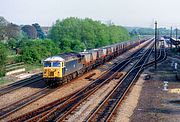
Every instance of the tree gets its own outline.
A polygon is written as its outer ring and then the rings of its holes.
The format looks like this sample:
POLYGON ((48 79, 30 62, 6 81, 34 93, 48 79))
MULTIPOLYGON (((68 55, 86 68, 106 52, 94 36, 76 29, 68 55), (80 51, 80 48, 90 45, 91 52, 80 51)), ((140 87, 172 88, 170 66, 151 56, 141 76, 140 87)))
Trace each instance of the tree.
POLYGON ((39 39, 34 39, 36 40, 30 40, 20 45, 22 52, 22 61, 23 61, 30 64, 35 63, 40 63, 43 58, 50 56, 55 55, 61 52, 60 51, 59 49, 52 40, 47 39, 43 40, 39 39))
POLYGON ((36 29, 38 38, 43 39, 45 38, 45 35, 42 29, 38 23, 34 23, 36 24, 32 24, 32 27, 33 25, 36 29))
POLYGON ((130 39, 130 36, 127 30, 124 28, 120 26, 111 25, 109 26, 104 24, 99 21, 92 21, 94 20, 88 18, 82 19, 71 17, 63 20, 57 20, 55 24, 51 28, 49 37, 56 43, 63 52, 71 51, 80 51, 86 49, 90 49, 99 47, 123 41, 130 39))
POLYGON ((135 30, 137 29, 133 29, 130 33, 131 37, 139 35, 137 31, 135 30))
POLYGON ((25 34, 29 37, 28 38, 32 39, 36 39, 37 37, 37 32, 35 27, 30 25, 26 25, 21 28, 24 33, 27 33, 25 34))
POLYGON ((2 43, 0 41, 0 76, 3 76, 5 73, 5 65, 7 58, 7 50, 6 46, 2 43))
POLYGON ((4 17, 0 16, 0 26, 7 26, 9 23, 4 17))
POLYGON ((6 35, 9 39, 12 38, 17 38, 20 34, 20 27, 18 25, 10 23, 10 24, 7 25, 5 29, 6 29, 5 32, 6 30, 6 35))
POLYGON ((6 33, 5 30, 6 27, 4 26, 0 26, 0 40, 3 40, 5 36, 6 33))
POLYGON ((18 43, 17 42, 14 38, 12 38, 8 40, 8 45, 10 49, 15 49, 16 48, 18 43))
POLYGON ((76 52, 80 52, 85 50, 83 49, 87 49, 86 48, 84 44, 83 42, 82 44, 80 40, 74 40, 71 46, 71 49, 76 52))
POLYGON ((20 32, 20 27, 17 25, 11 23, 6 26, 0 26, 0 40, 6 39, 4 38, 6 37, 7 39, 14 38, 14 39, 18 38, 21 33, 20 32))

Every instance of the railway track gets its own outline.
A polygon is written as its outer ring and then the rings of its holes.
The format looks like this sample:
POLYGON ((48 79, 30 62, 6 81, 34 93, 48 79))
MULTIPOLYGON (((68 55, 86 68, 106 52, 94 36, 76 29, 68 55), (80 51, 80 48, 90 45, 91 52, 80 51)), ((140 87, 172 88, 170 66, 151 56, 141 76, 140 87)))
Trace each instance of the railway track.
MULTIPOLYGON (((103 101, 99 104, 97 108, 93 110, 91 114, 87 117, 85 121, 110 121, 113 115, 122 101, 124 97, 127 93, 128 91, 131 87, 133 83, 137 78, 138 77, 140 72, 146 67, 152 66, 155 62, 156 61, 153 61, 149 63, 145 64, 145 63, 150 55, 148 53, 144 55, 144 59, 143 56, 136 65, 132 69, 123 79, 124 80, 119 81, 119 82, 113 91, 108 94, 103 101), (146 56, 147 54, 147 58, 146 56)), ((160 49, 160 52, 158 58, 158 62, 161 62, 165 60, 167 55, 166 54, 165 49, 160 49)))
MULTIPOLYGON (((0 108, 0 120, 17 111, 36 101, 40 99, 45 96, 46 96, 51 93, 55 91, 61 87, 62 87, 64 86, 60 86, 56 88, 49 88, 48 86, 35 93, 31 94, 31 95, 24 98, 18 101, 7 106, 3 108, 0 108)), ((70 96, 65 97, 67 98, 70 96)), ((75 94, 77 91, 74 93, 75 94)))
POLYGON ((129 59, 129 60, 122 61, 121 63, 117 64, 117 66, 113 67, 109 72, 99 79, 98 79, 95 81, 90 85, 81 91, 80 92, 69 99, 64 103, 63 104, 56 107, 50 111, 48 111, 48 114, 47 114, 40 119, 39 121, 60 121, 67 115, 72 111, 79 105, 87 98, 94 93, 101 87, 105 84, 111 81, 116 74, 127 66, 132 60, 133 59, 129 59))
MULTIPOLYGON (((157 59, 157 63, 159 63, 163 61, 167 58, 167 54, 165 48, 161 48, 157 59)), ((155 60, 152 61, 144 65, 143 69, 144 69, 151 66, 155 64, 155 60)))
POLYGON ((67 101, 70 101, 78 97, 79 96, 81 96, 82 92, 87 92, 83 95, 86 95, 89 90, 94 87, 95 87, 99 84, 100 84, 100 80, 99 83, 97 83, 92 84, 91 88, 90 87, 86 87, 78 92, 72 95, 71 95, 68 97, 61 99, 60 99, 40 108, 39 109, 32 112, 26 114, 13 120, 11 120, 12 122, 17 121, 25 121, 23 120, 30 121, 36 121, 43 117, 48 113, 52 111, 52 109, 59 107, 57 106, 62 106, 60 107, 64 106, 65 103, 67 105, 68 104, 67 101), (37 114, 34 114, 35 113, 37 114))
MULTIPOLYGON (((107 82, 116 74, 115 71, 118 71, 125 67, 133 58, 131 58, 121 62, 122 63, 117 64, 118 66, 118 67, 110 69, 109 73, 107 73, 99 78, 99 79, 95 81, 91 84, 88 86, 84 88, 78 92, 71 95, 62 99, 57 100, 38 109, 37 109, 34 111, 27 113, 22 116, 16 118, 10 121, 36 121, 40 119, 40 118, 44 119, 42 118, 49 113, 53 113, 51 112, 55 109, 59 109, 63 107, 64 110, 66 110, 65 106, 69 108, 74 107, 72 105, 68 107, 69 102, 70 102, 70 103, 76 99, 77 101, 79 96, 81 99, 84 94, 85 98, 88 93, 98 89, 98 88, 104 84, 102 82, 105 80, 107 82), (68 102, 66 101, 70 101, 68 102)), ((134 58, 138 58, 137 54, 135 53, 131 56, 135 56, 134 58)))
POLYGON ((35 82, 39 82, 37 81, 42 80, 42 74, 40 74, 33 77, 30 77, 30 78, 15 82, 11 84, 4 86, 0 88, 0 96, 1 96, 8 93, 23 87, 33 83, 35 82))
POLYGON ((41 90, 31 95, 20 100, 5 107, 0 109, 0 120, 17 111, 30 104, 35 101, 36 101, 41 98, 53 92, 55 90, 53 89, 48 89, 48 87, 46 87, 41 90))
MULTIPOLYGON (((41 90, 31 95, 16 102, 10 105, 9 105, 6 107, 0 109, 0 119, 2 119, 15 112, 32 103, 35 101, 36 101, 41 98, 51 93, 57 89, 48 89, 48 87, 47 87, 45 88, 44 88, 41 90)), ((61 103, 63 102, 65 98, 67 99, 68 98, 71 96, 72 96, 72 94, 68 96, 67 97, 61 99, 60 102, 61 103)), ((32 112, 34 113, 38 113, 37 111, 40 113, 42 113, 42 111, 39 111, 39 110, 43 110, 41 109, 37 110, 36 112, 32 112)), ((136 56, 131 59, 136 59, 140 57, 138 56, 136 56)), ((46 107, 46 110, 50 108, 46 107)), ((56 105, 55 102, 54 104, 56 105)), ((30 114, 29 112, 28 114, 30 114)), ((38 114, 34 114, 36 115, 38 114)))
POLYGON ((128 91, 131 86, 138 76, 145 63, 149 60, 148 59, 152 52, 152 49, 148 49, 147 51, 139 60, 132 68, 124 77, 123 79, 119 81, 117 85, 115 87, 96 108, 86 120, 87 121, 99 122, 100 121, 109 121, 112 115, 117 108, 119 104, 122 100, 128 91))

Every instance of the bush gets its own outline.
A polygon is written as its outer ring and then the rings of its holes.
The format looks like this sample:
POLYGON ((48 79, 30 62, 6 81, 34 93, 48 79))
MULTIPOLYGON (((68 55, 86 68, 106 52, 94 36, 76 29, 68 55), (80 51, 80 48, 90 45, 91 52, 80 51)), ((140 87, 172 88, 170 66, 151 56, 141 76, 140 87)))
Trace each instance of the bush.
POLYGON ((47 39, 43 40, 38 39, 36 40, 32 40, 27 42, 22 45, 22 57, 19 57, 19 60, 21 60, 25 62, 30 64, 35 63, 41 63, 41 60, 46 57, 54 55, 60 53, 60 50, 59 49, 52 40, 47 39))
POLYGON ((0 42, 0 76, 3 76, 5 73, 5 65, 7 58, 7 53, 8 51, 6 47, 3 43, 0 42))
POLYGON ((19 55, 15 56, 15 60, 14 58, 15 62, 15 63, 19 63, 23 61, 22 59, 22 55, 19 55))

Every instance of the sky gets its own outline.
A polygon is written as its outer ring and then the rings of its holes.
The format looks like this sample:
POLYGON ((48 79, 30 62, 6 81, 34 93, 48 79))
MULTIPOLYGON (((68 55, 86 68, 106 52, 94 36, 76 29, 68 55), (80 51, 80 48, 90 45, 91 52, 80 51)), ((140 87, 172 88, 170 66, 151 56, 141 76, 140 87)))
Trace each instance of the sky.
POLYGON ((165 27, 170 28, 170 26, 180 28, 180 17, 179 13, 180 9, 179 4, 180 6, 180 0, 0 0, 0 16, 2 16, 10 22, 15 23, 19 25, 32 24, 36 22, 43 26, 51 26, 58 19, 62 20, 68 17, 91 18, 95 20, 99 20, 103 22, 111 21, 115 24, 124 26, 143 27, 149 27, 153 28, 155 20, 158 22, 158 27, 165 27))

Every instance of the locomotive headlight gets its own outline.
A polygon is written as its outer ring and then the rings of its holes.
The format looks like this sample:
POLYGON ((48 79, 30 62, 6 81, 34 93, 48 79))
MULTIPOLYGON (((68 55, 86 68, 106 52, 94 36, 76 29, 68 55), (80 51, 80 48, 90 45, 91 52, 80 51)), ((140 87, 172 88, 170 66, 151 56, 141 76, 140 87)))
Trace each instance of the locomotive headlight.
POLYGON ((60 74, 60 72, 61 71, 57 70, 58 74, 60 74))

